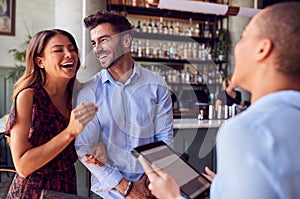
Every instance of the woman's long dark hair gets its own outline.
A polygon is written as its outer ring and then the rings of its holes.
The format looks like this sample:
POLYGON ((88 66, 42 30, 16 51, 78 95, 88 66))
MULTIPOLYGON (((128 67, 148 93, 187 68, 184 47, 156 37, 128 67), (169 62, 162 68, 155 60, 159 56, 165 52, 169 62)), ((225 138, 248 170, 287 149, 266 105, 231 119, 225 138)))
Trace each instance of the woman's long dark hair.
MULTIPOLYGON (((15 99, 19 92, 37 82, 39 82, 43 85, 46 81, 46 74, 44 69, 39 67, 35 62, 35 57, 42 57, 44 52, 45 47, 50 39, 54 36, 58 34, 64 35, 68 37, 74 47, 77 54, 79 54, 78 47, 74 38, 71 34, 63 30, 59 29, 52 29, 50 30, 44 30, 39 32, 33 36, 28 45, 26 53, 26 68, 23 75, 18 79, 14 86, 14 90, 12 98, 15 99)), ((75 83, 76 75, 68 81, 67 90, 67 100, 68 104, 71 103, 74 84, 75 83)), ((80 66, 80 61, 78 55, 78 62, 76 72, 77 72, 80 66)))

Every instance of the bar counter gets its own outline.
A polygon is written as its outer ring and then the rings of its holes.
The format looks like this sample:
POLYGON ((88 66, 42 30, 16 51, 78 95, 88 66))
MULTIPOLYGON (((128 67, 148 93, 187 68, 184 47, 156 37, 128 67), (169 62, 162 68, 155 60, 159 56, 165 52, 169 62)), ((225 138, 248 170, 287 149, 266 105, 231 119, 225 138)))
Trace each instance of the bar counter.
POLYGON ((184 156, 187 160, 194 168, 200 172, 204 172, 205 165, 209 167, 215 171, 217 162, 216 157, 216 139, 217 133, 219 129, 225 120, 216 120, 218 119, 210 120, 205 119, 203 120, 199 120, 195 118, 184 118, 180 119, 174 119, 173 130, 174 128, 174 141, 173 145, 176 152, 184 156))
POLYGON ((200 128, 218 128, 223 124, 224 120, 216 120, 218 119, 210 120, 201 120, 190 118, 186 118, 182 119, 174 119, 173 128, 176 129, 183 129, 200 128))

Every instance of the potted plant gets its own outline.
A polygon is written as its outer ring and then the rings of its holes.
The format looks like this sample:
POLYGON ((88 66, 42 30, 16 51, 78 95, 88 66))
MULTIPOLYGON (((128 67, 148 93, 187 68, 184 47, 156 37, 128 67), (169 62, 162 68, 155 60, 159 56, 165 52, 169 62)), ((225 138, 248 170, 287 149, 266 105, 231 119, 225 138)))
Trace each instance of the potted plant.
POLYGON ((25 70, 26 64, 25 66, 26 50, 27 46, 32 37, 30 36, 32 35, 28 35, 24 43, 25 47, 22 49, 21 50, 19 49, 13 48, 15 49, 11 49, 7 52, 11 53, 14 58, 14 59, 16 62, 15 67, 7 74, 6 78, 12 80, 10 81, 16 82, 19 77, 21 77, 25 70))

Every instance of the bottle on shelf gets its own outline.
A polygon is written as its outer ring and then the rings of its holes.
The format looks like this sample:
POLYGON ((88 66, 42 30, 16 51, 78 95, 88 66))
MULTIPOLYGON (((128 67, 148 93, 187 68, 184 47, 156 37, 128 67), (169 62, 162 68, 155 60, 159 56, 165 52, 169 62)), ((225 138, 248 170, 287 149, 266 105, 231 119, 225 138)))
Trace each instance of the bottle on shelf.
POLYGON ((187 69, 185 73, 185 81, 186 83, 190 83, 192 78, 192 76, 191 78, 192 74, 189 67, 187 67, 187 69))
POLYGON ((169 33, 171 35, 175 34, 174 33, 173 21, 170 22, 169 33))
POLYGON ((210 34, 210 30, 209 23, 208 21, 205 21, 204 30, 204 36, 205 38, 209 38, 210 34))
POLYGON ((137 23, 136 30, 137 32, 141 32, 142 29, 140 24, 140 20, 139 19, 137 23))
POLYGON ((176 22, 176 27, 175 25, 174 33, 175 35, 179 35, 181 31, 180 27, 180 23, 178 22, 176 22))
POLYGON ((171 59, 175 59, 175 50, 176 48, 173 42, 172 45, 169 46, 169 58, 171 59))
POLYGON ((193 36, 193 31, 194 33, 192 25, 192 18, 189 18, 189 26, 187 30, 186 36, 191 36, 189 37, 193 36))
POLYGON ((184 45, 183 55, 183 59, 187 60, 189 58, 188 55, 188 45, 186 42, 184 45))
POLYGON ((153 41, 152 44, 152 57, 156 59, 159 58, 159 46, 157 41, 153 41))
POLYGON ((164 58, 163 55, 163 46, 162 42, 159 42, 158 53, 158 58, 164 58))
POLYGON ((199 23, 196 23, 194 31, 194 36, 196 37, 200 37, 200 31, 201 33, 200 28, 200 27, 199 23))
POLYGON ((142 26, 142 32, 148 32, 148 28, 146 19, 144 19, 142 26))
POLYGON ((146 43, 145 50, 146 48, 145 53, 145 57, 150 58, 152 58, 152 56, 150 44, 149 40, 146 40, 146 43))
POLYGON ((149 19, 148 28, 147 26, 147 31, 148 33, 152 33, 153 32, 152 19, 149 19))
POLYGON ((188 59, 193 59, 193 44, 194 43, 190 42, 188 44, 188 59))
POLYGON ((203 83, 203 79, 202 76, 198 70, 196 72, 196 83, 203 83))
POLYGON ((193 54, 192 58, 196 60, 198 60, 198 43, 197 42, 193 42, 193 54))
POLYGON ((163 33, 165 34, 169 34, 169 28, 167 22, 166 22, 163 28, 163 33))
POLYGON ((156 34, 157 32, 158 34, 158 30, 157 21, 156 19, 153 26, 153 31, 152 32, 156 34))
POLYGON ((142 57, 142 43, 140 39, 137 44, 138 48, 137 56, 140 57, 142 57))
POLYGON ((160 21, 159 25, 158 30, 159 33, 163 34, 164 30, 164 26, 163 17, 160 17, 160 21))
POLYGON ((132 6, 135 7, 137 6, 137 0, 132 0, 131 3, 132 6))
POLYGON ((163 46, 162 51, 163 51, 162 56, 161 58, 165 58, 163 59, 168 58, 168 45, 164 42, 162 46, 163 46))
POLYGON ((146 40, 142 41, 142 57, 146 57, 146 41, 144 41, 146 40))
POLYGON ((138 55, 138 42, 135 40, 132 41, 131 49, 131 53, 133 57, 137 57, 138 55))

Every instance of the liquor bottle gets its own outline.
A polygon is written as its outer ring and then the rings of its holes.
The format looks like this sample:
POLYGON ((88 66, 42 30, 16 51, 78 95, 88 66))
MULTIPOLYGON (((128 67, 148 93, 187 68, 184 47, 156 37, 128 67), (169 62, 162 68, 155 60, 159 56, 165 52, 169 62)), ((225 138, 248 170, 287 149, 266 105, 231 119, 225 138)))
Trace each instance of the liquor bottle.
POLYGON ((187 60, 189 58, 188 55, 188 44, 186 43, 184 43, 183 57, 183 59, 187 60))
POLYGON ((199 37, 200 37, 200 27, 198 22, 195 27, 194 34, 194 36, 199 37))
POLYGON ((193 31, 192 22, 192 18, 189 18, 189 28, 188 26, 187 34, 186 35, 191 37, 192 35, 193 37, 193 31))
POLYGON ((142 25, 142 32, 148 32, 148 28, 146 19, 144 19, 144 21, 142 25))
POLYGON ((180 31, 180 26, 179 22, 176 22, 176 26, 174 32, 175 35, 179 35, 181 30, 180 31))
POLYGON ((172 35, 174 34, 174 31, 173 22, 172 20, 169 28, 169 34, 172 35))
POLYGON ((163 33, 165 34, 169 34, 169 26, 168 28, 167 22, 166 22, 163 28, 163 33))
POLYGON ((140 20, 138 20, 138 25, 137 23, 136 30, 137 32, 141 32, 140 20))
POLYGON ((204 36, 205 38, 209 38, 210 32, 209 22, 207 21, 205 21, 204 32, 204 36))
POLYGON ((152 54, 149 40, 146 41, 146 47, 145 45, 146 50, 145 53, 145 57, 150 58, 152 58, 152 54))
POLYGON ((147 26, 148 30, 148 33, 152 33, 153 31, 152 21, 153 20, 149 19, 148 28, 147 26))
POLYGON ((164 30, 164 26, 163 17, 160 17, 160 22, 158 32, 162 34, 163 34, 164 30))
POLYGON ((137 0, 132 0, 132 6, 135 7, 137 6, 137 0))
POLYGON ((139 39, 138 44, 138 55, 136 56, 141 57, 142 57, 142 43, 139 39))
POLYGON ((195 42, 193 44, 193 54, 192 58, 196 60, 198 60, 198 44, 199 43, 195 42))
POLYGON ((190 83, 191 81, 191 77, 192 79, 191 74, 189 67, 187 67, 187 70, 185 74, 185 81, 186 83, 190 83))
POLYGON ((139 56, 138 55, 138 42, 135 40, 132 41, 131 49, 131 53, 133 57, 139 56))
POLYGON ((153 58, 159 58, 159 48, 158 41, 154 41, 152 47, 152 54, 153 58))
POLYGON ((155 20, 153 27, 153 33, 156 33, 154 34, 158 33, 158 30, 157 21, 155 20))

